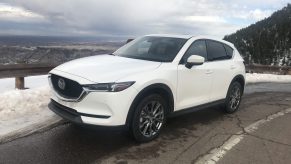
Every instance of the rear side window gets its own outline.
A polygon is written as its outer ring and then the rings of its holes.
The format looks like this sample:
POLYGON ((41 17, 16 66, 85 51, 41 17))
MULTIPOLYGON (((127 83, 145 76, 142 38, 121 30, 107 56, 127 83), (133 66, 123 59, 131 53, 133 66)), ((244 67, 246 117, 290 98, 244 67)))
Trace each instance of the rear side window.
POLYGON ((229 59, 232 58, 233 54, 233 49, 229 46, 224 44, 225 49, 227 54, 227 56, 229 59))
POLYGON ((218 60, 228 59, 225 48, 224 47, 222 43, 214 41, 209 40, 205 41, 207 42, 207 47, 208 59, 209 61, 218 60))
POLYGON ((199 40, 192 43, 192 44, 186 52, 183 57, 181 61, 181 63, 186 63, 187 59, 192 55, 197 55, 201 56, 205 58, 206 61, 207 59, 207 57, 206 44, 204 40, 199 40))

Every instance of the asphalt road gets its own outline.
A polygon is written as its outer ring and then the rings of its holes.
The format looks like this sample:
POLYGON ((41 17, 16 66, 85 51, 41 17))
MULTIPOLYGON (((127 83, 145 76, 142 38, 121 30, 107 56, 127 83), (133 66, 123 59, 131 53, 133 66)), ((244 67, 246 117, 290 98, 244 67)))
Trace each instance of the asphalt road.
POLYGON ((291 84, 281 84, 261 83, 263 84, 248 85, 245 91, 240 109, 237 113, 230 115, 225 113, 218 107, 214 107, 189 114, 170 119, 157 140, 144 144, 136 144, 125 132, 119 131, 110 131, 94 129, 81 128, 68 123, 56 127, 50 130, 22 138, 6 143, 0 145, 0 163, 39 163, 121 163, 197 163, 209 160, 212 162, 225 163, 291 163, 291 112, 280 113, 280 111, 291 108, 291 84))

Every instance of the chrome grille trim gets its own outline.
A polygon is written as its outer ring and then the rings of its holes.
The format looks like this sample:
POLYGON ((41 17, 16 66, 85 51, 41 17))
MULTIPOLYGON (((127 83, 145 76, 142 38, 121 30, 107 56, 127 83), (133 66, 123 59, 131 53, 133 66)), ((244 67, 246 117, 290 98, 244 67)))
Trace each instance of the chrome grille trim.
POLYGON ((63 101, 70 102, 81 102, 79 101, 83 100, 84 96, 85 98, 87 94, 88 96, 89 91, 88 91, 83 88, 83 90, 79 97, 74 99, 75 98, 66 98, 62 96, 56 91, 55 90, 51 80, 51 74, 49 74, 48 77, 49 85, 54 95, 56 95, 56 97, 63 101))

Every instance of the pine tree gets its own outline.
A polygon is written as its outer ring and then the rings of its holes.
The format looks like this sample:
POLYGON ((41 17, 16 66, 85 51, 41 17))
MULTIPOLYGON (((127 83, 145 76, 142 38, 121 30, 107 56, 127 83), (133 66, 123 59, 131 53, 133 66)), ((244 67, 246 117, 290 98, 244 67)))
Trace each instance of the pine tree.
POLYGON ((238 30, 235 34, 226 35, 223 39, 233 43, 238 49, 247 62, 252 62, 260 64, 271 65, 282 65, 282 64, 291 66, 291 62, 289 62, 288 54, 291 50, 291 4, 289 4, 282 9, 275 12, 269 17, 262 20, 245 28, 238 30))

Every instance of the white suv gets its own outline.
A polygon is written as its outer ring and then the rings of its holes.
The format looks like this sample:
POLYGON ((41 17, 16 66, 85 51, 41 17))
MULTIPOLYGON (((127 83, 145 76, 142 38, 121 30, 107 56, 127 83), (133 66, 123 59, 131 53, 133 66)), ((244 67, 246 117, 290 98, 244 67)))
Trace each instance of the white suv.
POLYGON ((150 141, 159 135, 167 117, 181 113, 185 113, 213 105, 223 104, 226 112, 231 113, 236 111, 239 107, 245 84, 245 67, 241 56, 234 46, 230 43, 222 40, 212 39, 205 37, 198 37, 174 35, 147 35, 136 39, 128 43, 113 53, 108 55, 101 55, 74 60, 59 66, 52 70, 49 74, 49 81, 53 90, 53 94, 49 108, 62 117, 75 123, 97 125, 109 127, 126 127, 137 141, 142 142, 150 141))

